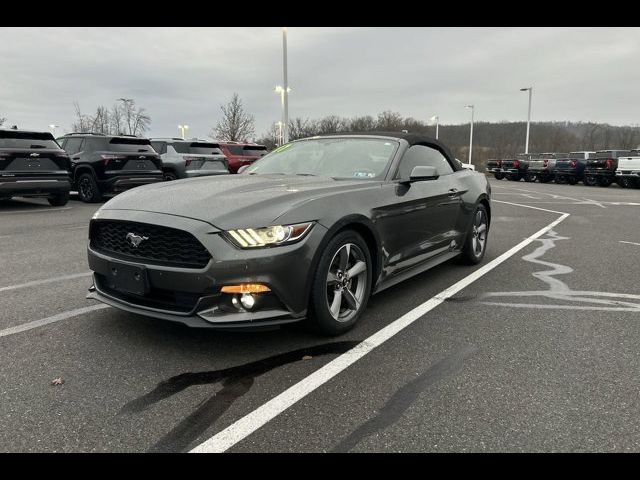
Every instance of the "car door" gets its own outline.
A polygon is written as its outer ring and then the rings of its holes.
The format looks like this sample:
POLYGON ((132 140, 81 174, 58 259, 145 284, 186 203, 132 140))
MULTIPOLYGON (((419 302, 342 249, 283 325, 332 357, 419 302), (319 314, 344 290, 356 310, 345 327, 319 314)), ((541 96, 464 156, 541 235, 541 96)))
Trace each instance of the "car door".
POLYGON ((393 179, 381 187, 388 190, 381 197, 390 199, 388 203, 375 209, 375 216, 382 239, 385 261, 383 267, 383 275, 389 277, 393 276, 422 263, 457 246, 459 233, 456 228, 461 202, 459 189, 451 164, 439 150, 425 145, 413 145, 404 153, 393 179), (437 169, 439 176, 436 180, 427 180, 408 183, 404 181, 408 179, 411 172, 415 166, 432 166, 437 169))

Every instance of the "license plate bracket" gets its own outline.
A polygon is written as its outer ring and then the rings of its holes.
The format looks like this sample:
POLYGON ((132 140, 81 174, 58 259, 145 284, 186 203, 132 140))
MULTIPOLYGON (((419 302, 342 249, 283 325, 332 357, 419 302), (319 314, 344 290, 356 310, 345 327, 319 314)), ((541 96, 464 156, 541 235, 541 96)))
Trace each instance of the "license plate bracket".
POLYGON ((125 293, 129 293, 137 295, 144 295, 148 293, 150 289, 146 267, 113 262, 109 262, 109 269, 108 282, 111 288, 125 293))

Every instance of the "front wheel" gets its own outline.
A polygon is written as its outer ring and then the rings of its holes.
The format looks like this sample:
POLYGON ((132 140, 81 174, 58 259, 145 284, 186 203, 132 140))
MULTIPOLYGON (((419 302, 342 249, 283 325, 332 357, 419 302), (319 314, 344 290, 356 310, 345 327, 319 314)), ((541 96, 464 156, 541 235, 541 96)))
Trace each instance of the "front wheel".
POLYGON ((629 188, 632 186, 631 183, 630 179, 626 177, 620 177, 617 181, 618 185, 623 188, 629 188))
POLYGON ((173 181, 177 179, 177 175, 173 172, 171 171, 164 171, 163 174, 163 180, 166 181, 173 181))
POLYGON ((578 181, 576 177, 572 176, 569 176, 567 182, 571 185, 575 185, 577 182, 578 181))
POLYGON ((532 173, 527 173, 525 176, 525 182, 531 183, 536 181, 537 177, 537 175, 532 173))
POLYGON ((597 181, 598 185, 602 187, 608 187, 611 185, 612 181, 610 178, 606 177, 599 177, 597 181))
POLYGON ((483 204, 479 204, 476 208, 470 228, 466 236, 465 242, 460 257, 464 264, 473 265, 479 263, 484 257, 486 250, 488 235, 489 224, 487 211, 483 204))
POLYGON ((366 307, 370 293, 373 273, 372 263, 369 250, 365 242, 359 234, 349 229, 340 233, 330 240, 321 257, 313 281, 310 299, 309 312, 309 321, 314 329, 325 335, 335 336, 345 332, 353 327, 366 307))
POLYGON ((495 171, 494 176, 497 180, 502 180, 504 177, 505 176, 504 173, 498 172, 496 172, 495 171))

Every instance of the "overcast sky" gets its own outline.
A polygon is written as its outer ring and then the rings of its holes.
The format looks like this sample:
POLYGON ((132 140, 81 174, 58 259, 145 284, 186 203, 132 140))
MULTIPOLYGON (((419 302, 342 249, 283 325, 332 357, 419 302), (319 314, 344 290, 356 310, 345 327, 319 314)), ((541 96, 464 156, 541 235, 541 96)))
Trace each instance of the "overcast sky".
MULTIPOLYGON (((640 123, 640 28, 379 28, 289 28, 290 117, 374 115, 387 109, 425 121, 437 113, 442 124, 469 122, 468 102, 476 105, 476 121, 527 120, 527 94, 519 89, 533 84, 532 121, 597 121, 619 125, 640 123)), ((22 128, 46 129, 50 123, 61 125, 56 134, 69 130, 73 117, 73 101, 78 101, 84 111, 91 114, 97 105, 111 106, 118 97, 134 98, 152 117, 150 136, 177 136, 179 122, 190 125, 189 136, 206 137, 220 116, 220 105, 237 92, 256 121, 256 132, 260 137, 281 114, 279 96, 273 92, 274 86, 282 83, 282 36, 280 27, 196 28, 103 28, 0 28, 0 116, 22 128)))

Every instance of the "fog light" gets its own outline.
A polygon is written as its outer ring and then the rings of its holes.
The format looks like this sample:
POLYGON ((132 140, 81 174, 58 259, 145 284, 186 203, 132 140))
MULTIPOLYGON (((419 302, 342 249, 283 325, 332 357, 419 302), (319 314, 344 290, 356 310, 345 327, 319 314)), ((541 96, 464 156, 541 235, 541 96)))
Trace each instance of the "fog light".
POLYGON ((239 285, 228 285, 221 288, 222 293, 244 294, 255 293, 260 293, 269 292, 270 290, 266 285, 258 284, 241 284, 239 285))
POLYGON ((249 310, 253 308, 255 304, 255 298, 253 295, 249 294, 243 294, 240 298, 240 302, 245 309, 249 310))

